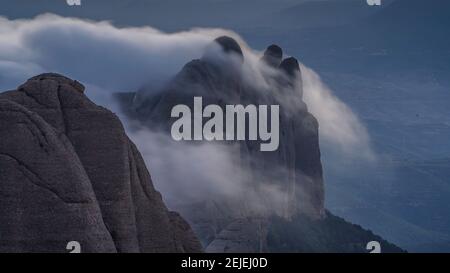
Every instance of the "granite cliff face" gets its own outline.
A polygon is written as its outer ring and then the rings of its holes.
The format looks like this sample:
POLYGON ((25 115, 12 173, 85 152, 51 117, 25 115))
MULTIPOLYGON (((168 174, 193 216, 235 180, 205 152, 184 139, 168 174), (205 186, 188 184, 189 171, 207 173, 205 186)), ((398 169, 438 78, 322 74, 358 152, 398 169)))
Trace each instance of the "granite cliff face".
MULTIPOLYGON (((344 221, 338 220, 324 209, 324 186, 319 141, 319 125, 303 100, 303 90, 301 69, 298 61, 292 57, 284 59, 282 49, 276 45, 269 46, 258 64, 267 87, 258 88, 258 84, 246 80, 243 64, 246 61, 242 50, 236 41, 228 37, 220 37, 209 46, 201 58, 187 63, 175 77, 161 90, 152 90, 152 87, 144 87, 136 93, 125 93, 116 95, 126 114, 152 130, 169 133, 171 126, 176 119, 170 117, 174 106, 182 104, 194 109, 194 97, 201 97, 204 105, 212 104, 219 105, 223 110, 228 105, 280 105, 280 147, 274 152, 260 152, 261 140, 229 141, 225 143, 235 156, 234 160, 237 166, 236 173, 243 169, 247 170, 241 178, 230 174, 230 179, 239 179, 249 186, 244 193, 236 193, 236 197, 227 200, 217 196, 206 196, 201 200, 184 200, 184 204, 177 209, 191 223, 207 252, 275 252, 279 251, 296 252, 366 252, 365 246, 371 239, 382 241, 371 233, 344 221), (276 203, 260 188, 264 184, 268 184, 281 192, 276 203), (302 239, 291 243, 283 234, 294 231, 299 226, 303 227, 294 236, 302 239), (249 196, 255 196, 259 199, 258 208, 252 208, 249 204, 249 196), (349 237, 337 243, 332 238, 349 237), (356 232, 361 235, 357 238, 347 240, 356 232), (339 229, 333 230, 334 225, 339 229)), ((387 251, 402 251, 382 240, 383 248, 387 251)))
MULTIPOLYGON (((262 141, 249 141, 239 142, 241 166, 252 170, 250 181, 271 180, 286 193, 286 199, 282 213, 288 217, 298 213, 304 213, 316 218, 321 218, 324 214, 324 196, 318 132, 318 123, 314 116, 308 112, 307 107, 302 98, 301 76, 299 64, 295 58, 288 58, 282 61, 282 49, 274 45, 269 47, 261 61, 275 71, 276 75, 267 75, 267 81, 271 83, 271 88, 259 90, 242 78, 241 63, 245 60, 240 46, 234 40, 228 37, 220 37, 211 45, 202 58, 189 62, 161 92, 144 100, 139 99, 139 92, 133 106, 128 105, 127 112, 152 128, 160 127, 167 132, 175 119, 171 118, 171 111, 174 106, 180 104, 187 105, 193 109, 193 97, 201 97, 204 105, 213 104, 219 105, 223 110, 228 105, 280 105, 280 147, 274 152, 261 152, 259 148, 262 141), (225 56, 217 56, 219 50, 213 47, 218 45, 222 49, 225 56)), ((140 92, 146 92, 145 88, 140 92)), ((247 120, 246 128, 249 128, 247 120)))
MULTIPOLYGON (((250 188, 264 204, 264 197, 259 188, 262 180, 281 190, 283 195, 276 213, 288 218, 298 214, 304 214, 315 219, 321 219, 325 216, 323 182, 318 133, 318 122, 308 110, 302 99, 301 73, 299 64, 295 58, 283 58, 282 49, 275 45, 269 47, 260 61, 260 65, 270 70, 265 76, 271 87, 260 90, 243 78, 242 64, 245 60, 242 50, 236 41, 228 37, 220 37, 209 46, 202 58, 188 62, 163 90, 156 92, 145 87, 134 95, 123 95, 119 97, 127 113, 152 129, 158 128, 168 133, 174 120, 171 116, 171 110, 175 105, 184 104, 193 109, 194 97, 201 97, 204 105, 215 104, 225 109, 227 105, 280 105, 280 147, 274 152, 261 152, 259 148, 262 141, 252 140, 229 142, 225 145, 238 145, 237 158, 239 167, 250 171, 248 175, 242 178, 248 184, 254 184, 250 188), (149 92, 151 96, 141 95, 149 92)), ((235 247, 226 246, 231 251, 244 251, 253 252, 267 249, 263 239, 259 239, 252 235, 267 229, 265 220, 273 211, 274 204, 266 203, 261 210, 243 209, 247 207, 245 198, 232 201, 239 206, 239 212, 233 211, 226 203, 230 200, 222 200, 206 195, 205 200, 183 206, 180 210, 188 218, 209 251, 218 252, 222 243, 214 240, 225 240, 227 236, 239 238, 255 237, 253 241, 242 247, 242 242, 236 242, 235 247)))
POLYGON ((43 74, 30 79, 16 90, 0 93, 0 252, 67 252, 66 246, 69 241, 79 241, 82 252, 199 252, 203 249, 187 222, 176 213, 168 211, 159 193, 154 189, 149 173, 139 152, 127 136, 119 119, 107 109, 97 106, 84 95, 84 86, 77 82, 57 74, 43 74))

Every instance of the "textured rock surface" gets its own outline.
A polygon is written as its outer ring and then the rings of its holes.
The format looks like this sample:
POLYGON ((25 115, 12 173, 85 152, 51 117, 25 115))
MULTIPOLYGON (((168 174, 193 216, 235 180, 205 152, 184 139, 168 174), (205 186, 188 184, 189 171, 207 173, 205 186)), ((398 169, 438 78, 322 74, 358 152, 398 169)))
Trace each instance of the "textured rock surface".
MULTIPOLYGON (((303 100, 303 89, 301 69, 296 58, 290 57, 282 60, 282 49, 275 45, 269 46, 261 60, 262 67, 261 72, 269 86, 267 90, 258 90, 256 85, 243 80, 242 63, 228 60, 222 55, 215 57, 208 50, 202 58, 187 63, 167 86, 161 90, 148 90, 144 88, 134 95, 130 93, 117 95, 127 114, 131 117, 139 120, 150 128, 168 132, 175 119, 170 118, 172 108, 179 104, 188 105, 192 110, 194 97, 202 97, 204 106, 208 104, 218 104, 223 110, 228 104, 280 105, 280 146, 276 152, 261 152, 259 148, 261 141, 228 142, 233 147, 229 149, 236 158, 232 158, 238 169, 231 179, 241 179, 247 187, 239 188, 232 197, 204 196, 204 200, 177 200, 184 202, 179 210, 189 221, 205 248, 206 252, 366 252, 365 246, 369 241, 382 239, 371 233, 326 213, 324 206, 324 193, 323 176, 319 143, 319 125, 303 100), (263 184, 277 190, 276 201, 261 188, 263 184), (257 208, 252 207, 255 196, 257 200, 257 208), (244 176, 239 174, 243 168, 244 176), (146 94, 152 94, 149 98, 146 94)), ((215 41, 223 47, 223 52, 240 53, 241 49, 236 49, 236 43, 224 38, 220 38, 215 41)), ((393 252, 398 252, 402 250, 382 240, 383 248, 393 252)))
MULTIPOLYGON (((223 49, 224 56, 214 56, 208 49, 202 58, 189 62, 160 93, 141 100, 140 93, 149 92, 155 94, 154 90, 141 90, 130 105, 130 95, 121 95, 122 102, 129 101, 124 110, 131 116, 140 120, 151 128, 159 127, 167 132, 176 119, 170 118, 172 108, 178 104, 184 104, 193 109, 193 97, 202 97, 203 105, 216 104, 225 109, 225 105, 233 104, 280 105, 280 148, 273 152, 262 152, 258 149, 262 141, 249 141, 239 142, 240 149, 239 162, 240 168, 248 169, 251 173, 246 183, 255 184, 254 192, 258 192, 258 182, 270 182, 284 193, 282 208, 277 208, 279 213, 286 217, 301 213, 320 220, 324 215, 324 195, 317 120, 308 112, 306 104, 302 101, 302 86, 296 85, 301 82, 301 73, 298 61, 294 58, 288 58, 282 61, 282 49, 275 45, 269 47, 260 61, 278 71, 277 75, 267 75, 267 81, 272 83, 271 90, 259 90, 242 78, 241 63, 232 61, 234 54, 242 55, 239 45, 230 38, 221 37, 215 40, 223 49), (230 57, 231 61, 227 60, 227 52, 232 53, 230 57), (288 98, 288 103, 281 100, 288 98)), ((201 200, 189 208, 183 208, 182 213, 187 216, 205 246, 218 237, 222 241, 207 249, 223 249, 225 236, 246 237, 236 232, 230 232, 241 218, 230 211, 223 201, 210 196, 204 199, 211 198, 221 209, 217 211, 207 204, 211 200, 204 200, 205 204, 201 205, 201 200)), ((242 251, 257 250, 252 243, 245 247, 241 244, 232 244, 242 251)), ((260 212, 248 211, 240 213, 251 218, 262 216, 260 212)), ((246 200, 241 200, 242 204, 238 205, 240 212, 244 209, 246 200)), ((251 229, 250 225, 241 229, 246 235, 251 229)), ((272 213, 272 204, 265 204, 272 213)), ((265 196, 258 197, 264 202, 265 196)), ((245 226, 242 222, 239 226, 245 226)))
MULTIPOLYGON (((286 202, 283 214, 287 216, 299 213, 304 213, 317 218, 324 216, 324 196, 322 170, 322 166, 320 158, 318 123, 314 116, 308 112, 306 104, 302 100, 302 86, 296 86, 301 80, 301 74, 298 61, 294 58, 287 58, 281 62, 282 50, 273 45, 269 47, 261 61, 266 62, 267 56, 275 56, 279 61, 271 61, 280 63, 280 76, 269 80, 273 82, 272 90, 255 90, 254 86, 244 81, 238 64, 231 69, 223 58, 214 59, 209 56, 189 62, 183 68, 158 96, 151 97, 137 107, 137 117, 152 127, 160 126, 166 131, 176 119, 170 118, 172 108, 178 104, 186 104, 193 110, 193 98, 197 96, 203 98, 203 105, 216 104, 225 109, 225 105, 235 104, 274 105, 280 105, 280 146, 278 150, 273 152, 262 152, 258 149, 262 141, 250 141, 240 142, 241 148, 241 163, 242 167, 248 166, 252 171, 252 180, 271 180, 286 193, 286 202), (264 92, 272 92, 276 95, 263 96, 264 92), (277 97, 288 98, 289 102, 281 101, 277 97)), ((224 38, 218 38, 219 41, 225 40, 224 51, 241 52, 235 48, 237 45, 224 38)))
POLYGON ((43 74, 29 80, 16 90, 0 93, 0 252, 65 252, 68 241, 80 241, 83 252, 201 252, 201 246, 187 223, 176 214, 168 211, 163 202, 161 196, 153 187, 150 175, 139 152, 127 136, 118 118, 108 110, 94 104, 83 94, 84 88, 80 83, 56 74, 43 74))

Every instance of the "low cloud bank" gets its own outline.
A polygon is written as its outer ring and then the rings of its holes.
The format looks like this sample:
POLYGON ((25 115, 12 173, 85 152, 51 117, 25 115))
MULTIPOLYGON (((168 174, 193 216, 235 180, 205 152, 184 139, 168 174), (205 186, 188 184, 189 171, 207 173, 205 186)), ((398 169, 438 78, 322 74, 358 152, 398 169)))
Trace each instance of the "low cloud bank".
MULTIPOLYGON (((251 84, 262 89, 268 84, 265 80, 258 62, 261 53, 250 49, 237 34, 223 29, 195 29, 183 32, 168 34, 149 27, 141 28, 117 28, 106 22, 97 22, 61 17, 53 15, 43 15, 31 20, 10 20, 0 17, 0 90, 14 89, 25 80, 37 74, 45 72, 57 72, 82 82, 87 86, 87 95, 97 103, 109 108, 118 113, 128 129, 131 122, 123 116, 111 98, 112 92, 135 91, 144 85, 150 83, 157 89, 162 86, 189 61, 200 57, 208 44, 215 38, 222 35, 228 35, 236 38, 243 48, 245 56, 244 77, 251 84)), ((166 136, 144 129, 135 131, 129 130, 130 137, 135 141, 145 158, 157 187, 174 204, 180 197, 194 200, 201 196, 216 194, 226 196, 234 196, 246 193, 246 185, 236 182, 235 176, 245 175, 245 169, 238 172, 229 148, 225 149, 220 145, 170 145, 166 136)), ((349 108, 334 96, 331 91, 323 84, 318 75, 306 67, 302 67, 304 92, 304 97, 309 109, 319 119, 321 140, 343 157, 362 157, 366 159, 373 159, 369 136, 365 128, 349 108)), ((280 203, 284 197, 280 190, 272 186, 261 186, 272 203, 280 203)), ((326 157, 328 151, 322 149, 322 154, 326 157)), ((251 196, 248 196, 249 203, 254 203, 251 196)))

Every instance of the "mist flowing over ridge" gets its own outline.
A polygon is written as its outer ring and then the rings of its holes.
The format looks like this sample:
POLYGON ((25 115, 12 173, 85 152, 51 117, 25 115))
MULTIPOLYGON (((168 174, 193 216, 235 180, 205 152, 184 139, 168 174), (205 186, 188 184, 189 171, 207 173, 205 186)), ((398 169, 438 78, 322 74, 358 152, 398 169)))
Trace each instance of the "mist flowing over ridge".
MULTIPOLYGON (((187 168, 171 172, 167 165, 184 163, 169 154, 182 156, 165 136, 141 127, 125 115, 109 95, 114 92, 134 92, 145 84, 148 90, 161 90, 189 62, 200 57, 206 45, 217 36, 228 35, 238 40, 246 55, 245 75, 250 83, 266 85, 256 61, 263 53, 258 51, 273 43, 282 47, 286 53, 299 58, 304 82, 304 98, 310 112, 320 121, 320 143, 326 190, 326 207, 334 214, 370 229, 409 251, 448 251, 450 246, 449 187, 450 146, 447 141, 450 130, 449 112, 450 60, 448 26, 449 0, 382 0, 382 6, 368 6, 365 0, 285 0, 86 0, 81 7, 70 7, 62 0, 0 0, 0 14, 6 18, 0 21, 0 90, 15 89, 27 79, 43 72, 56 71, 86 84, 88 96, 96 102, 117 112, 145 156, 153 175, 163 179, 155 179, 169 205, 181 194, 193 198, 203 192, 217 192, 230 196, 243 186, 214 176, 214 172, 221 174, 233 167, 233 155, 213 143, 195 146, 184 145, 180 150, 191 155, 190 161, 199 161, 195 174, 187 168), (189 183, 178 178, 178 174, 200 181, 196 185, 208 185, 195 194, 188 191, 181 193, 163 181, 177 181, 182 189, 189 189, 189 183), (221 155, 204 162, 200 150, 221 155), (214 171, 200 175, 203 167, 214 171), (213 167, 227 160, 222 169, 213 167), (155 159, 152 154, 165 155, 155 159), (101 20, 110 21, 102 26, 101 20), (214 178, 213 183, 205 182, 214 178)), ((278 196, 278 189, 267 188, 274 198, 278 196)))
MULTIPOLYGON (((200 57, 212 40, 221 35, 228 35, 236 39, 242 48, 245 59, 242 70, 245 83, 256 89, 266 85, 259 62, 261 53, 251 49, 236 33, 221 29, 194 29, 189 31, 168 34, 149 27, 141 28, 118 28, 106 22, 94 22, 71 18, 65 18, 53 15, 45 15, 29 20, 15 20, 1 19, 1 38, 0 72, 4 77, 0 78, 0 89, 14 89, 23 79, 45 71, 53 71, 64 74, 83 82, 90 91, 86 94, 97 103, 109 108, 118 113, 128 132, 131 139, 135 141, 152 173, 156 189, 161 190, 167 201, 169 207, 176 204, 172 201, 185 194, 190 198, 211 193, 229 196, 245 192, 246 185, 232 183, 229 174, 234 167, 234 157, 229 157, 229 153, 214 145, 174 147, 168 144, 164 138, 147 128, 135 129, 137 125, 123 114, 111 97, 112 93, 136 91, 141 87, 151 85, 150 90, 158 90, 173 78, 188 61, 200 57), (176 172, 171 172, 170 165, 184 165, 176 172)), ((315 72, 302 65, 304 96, 310 110, 319 119, 322 141, 333 147, 344 157, 353 157, 370 161, 374 159, 370 144, 370 138, 363 125, 349 107, 335 97, 315 72)), ((275 187, 264 187, 268 201, 279 202, 279 190, 275 187)), ((253 203, 258 207, 260 199, 253 203)), ((250 204, 253 196, 248 196, 250 204)))
MULTIPOLYGON (((117 28, 106 22, 93 22, 70 18, 65 18, 52 15, 44 15, 31 20, 9 20, 1 17, 0 71, 2 76, 0 87, 5 90, 14 88, 25 78, 48 71, 53 71, 78 79, 94 90, 90 96, 98 103, 107 105, 119 112, 110 99, 111 92, 126 92, 138 89, 147 83, 151 83, 155 86, 162 86, 188 61, 202 55, 205 48, 216 36, 229 35, 236 38, 242 46, 247 61, 244 68, 250 82, 259 84, 261 77, 255 69, 259 53, 249 48, 239 36, 231 31, 220 29, 195 29, 188 31, 168 34, 149 27, 141 28, 117 28)), ((320 136, 327 142, 334 143, 343 150, 351 151, 353 146, 360 147, 370 155, 369 139, 364 127, 346 106, 337 100, 312 71, 305 69, 305 96, 324 130, 320 136), (334 121, 332 116, 345 117, 334 121), (345 128, 346 132, 338 132, 339 128, 345 128)))

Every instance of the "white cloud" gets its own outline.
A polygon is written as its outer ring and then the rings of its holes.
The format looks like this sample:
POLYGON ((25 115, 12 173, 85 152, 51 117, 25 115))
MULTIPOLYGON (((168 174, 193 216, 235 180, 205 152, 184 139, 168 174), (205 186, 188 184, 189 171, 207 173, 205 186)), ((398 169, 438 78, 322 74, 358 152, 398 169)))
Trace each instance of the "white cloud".
MULTIPOLYGON (((17 20, 13 21, 0 17, 0 90, 13 89, 34 75, 45 72, 57 72, 82 82, 88 87, 87 93, 94 101, 118 112, 118 108, 112 103, 110 93, 120 91, 134 91, 150 81, 156 86, 161 85, 181 69, 186 62, 201 56, 206 46, 215 38, 222 35, 230 35, 237 39, 245 51, 246 61, 244 68, 244 78, 260 90, 265 90, 270 83, 266 81, 261 68, 258 61, 259 53, 250 49, 238 35, 229 31, 220 29, 195 29, 183 32, 168 34, 149 27, 141 28, 117 28, 106 22, 95 22, 77 19, 65 18, 53 15, 45 15, 29 20, 17 20)), ((145 130, 136 132, 129 132, 132 139, 136 141, 148 164, 158 188, 170 199, 176 191, 192 196, 188 198, 196 198, 198 193, 204 196, 213 192, 227 196, 243 192, 244 185, 238 183, 229 173, 237 174, 235 165, 229 152, 219 145, 180 146, 168 145, 161 135, 145 130), (196 192, 186 193, 192 185, 196 188, 196 192)), ((337 99, 312 70, 303 66, 304 88, 304 95, 310 110, 319 120, 322 141, 336 147, 343 154, 371 155, 369 136, 360 121, 345 104, 337 99)), ((279 200, 279 190, 268 187, 262 190, 270 193, 274 200, 279 200)), ((126 119, 122 116, 123 121, 127 123, 126 119)))
POLYGON ((357 158, 371 161, 376 158, 371 148, 370 139, 368 132, 359 119, 348 106, 333 95, 331 90, 322 82, 318 74, 303 65, 302 70, 304 89, 304 99, 310 110, 319 121, 321 138, 322 143, 333 149, 339 154, 346 156, 350 156, 354 159, 357 158))

